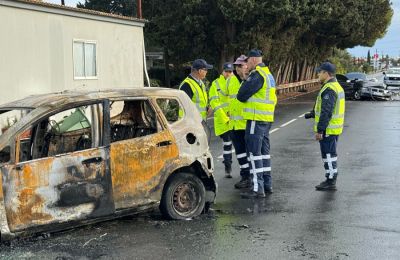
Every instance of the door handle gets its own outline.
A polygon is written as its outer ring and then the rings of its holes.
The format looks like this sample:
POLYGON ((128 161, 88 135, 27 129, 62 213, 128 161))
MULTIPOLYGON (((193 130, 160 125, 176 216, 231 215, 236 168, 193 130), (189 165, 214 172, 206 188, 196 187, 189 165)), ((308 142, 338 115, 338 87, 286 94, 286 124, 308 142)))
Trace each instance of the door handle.
POLYGON ((82 164, 86 165, 89 164, 95 163, 99 163, 104 159, 101 157, 92 157, 94 158, 90 158, 82 161, 82 164))
POLYGON ((170 140, 166 140, 168 141, 164 141, 157 143, 156 147, 157 145, 157 147, 168 146, 172 144, 172 141, 170 140))

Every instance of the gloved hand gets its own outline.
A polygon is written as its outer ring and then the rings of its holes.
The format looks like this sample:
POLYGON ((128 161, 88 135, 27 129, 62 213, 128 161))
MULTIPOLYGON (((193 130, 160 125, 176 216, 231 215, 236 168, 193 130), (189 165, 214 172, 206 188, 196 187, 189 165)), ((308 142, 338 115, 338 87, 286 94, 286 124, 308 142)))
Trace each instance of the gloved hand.
POLYGON ((311 112, 306 113, 304 116, 305 119, 315 118, 315 114, 314 111, 309 111, 311 112))

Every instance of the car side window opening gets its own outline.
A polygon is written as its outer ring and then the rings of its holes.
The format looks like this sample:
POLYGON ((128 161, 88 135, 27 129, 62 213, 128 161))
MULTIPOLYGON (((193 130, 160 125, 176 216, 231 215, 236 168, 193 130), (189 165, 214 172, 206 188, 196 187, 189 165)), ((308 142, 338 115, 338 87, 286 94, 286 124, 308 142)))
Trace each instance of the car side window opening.
POLYGON ((126 100, 124 101, 114 101, 110 103, 110 110, 111 142, 115 142, 130 139, 149 135, 157 133, 158 125, 156 113, 155 112, 147 100, 126 100))
POLYGON ((98 147, 100 143, 99 134, 98 117, 101 110, 101 104, 92 104, 94 105, 81 106, 63 111, 43 119, 37 124, 23 133, 19 138, 20 142, 20 155, 19 153, 20 162, 63 154, 93 148, 98 147))
POLYGON ((178 121, 183 118, 184 113, 182 108, 179 103, 178 100, 171 98, 159 98, 158 100, 157 98, 157 103, 164 115, 168 122, 169 123, 171 124, 178 121))

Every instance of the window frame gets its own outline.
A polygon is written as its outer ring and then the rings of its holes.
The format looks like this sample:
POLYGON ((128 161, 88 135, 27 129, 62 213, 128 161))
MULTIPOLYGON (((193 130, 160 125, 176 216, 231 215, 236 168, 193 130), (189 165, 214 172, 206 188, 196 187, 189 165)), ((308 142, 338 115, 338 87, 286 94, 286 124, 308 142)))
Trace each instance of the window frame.
MULTIPOLYGON (((106 114, 105 105, 106 105, 105 100, 93 100, 81 102, 72 103, 62 107, 49 111, 20 129, 15 135, 14 140, 15 148, 13 152, 15 160, 14 164, 16 165, 23 164, 34 161, 41 160, 47 158, 65 156, 76 152, 85 151, 82 150, 70 152, 49 156, 22 161, 20 157, 20 151, 21 147, 20 138, 23 133, 29 129, 33 129, 35 127, 46 118, 48 119, 52 116, 64 111, 84 106, 97 105, 101 105, 102 109, 101 114, 98 114, 98 120, 96 129, 91 128, 92 136, 93 137, 93 132, 97 131, 97 135, 99 139, 96 147, 89 148, 84 150, 89 150, 98 149, 107 146, 107 140, 104 139, 104 135, 105 129, 104 123, 106 114)), ((31 144, 31 150, 33 145, 31 144)))
MULTIPOLYGON (((149 135, 127 139, 121 140, 114 142, 109 142, 110 144, 120 142, 141 138, 149 136, 156 135, 166 130, 167 128, 163 117, 164 115, 160 116, 160 110, 157 104, 154 104, 155 100, 151 97, 141 96, 137 97, 117 97, 109 98, 109 103, 121 101, 125 102, 134 101, 144 101, 148 103, 148 104, 154 112, 155 113, 157 132, 149 135)), ((111 137, 111 126, 110 122, 111 118, 111 110, 109 105, 107 108, 109 116, 108 118, 109 122, 105 122, 105 124, 109 127, 110 135, 111 137)))
MULTIPOLYGON (((174 125, 184 120, 186 116, 186 111, 179 98, 178 97, 164 96, 158 96, 154 98, 155 103, 157 107, 161 113, 163 118, 168 125, 174 125), (163 111, 159 104, 157 102, 158 99, 173 99, 177 101, 179 105, 179 108, 181 108, 183 111, 183 118, 182 116, 180 119, 178 114, 178 120, 174 122, 170 123, 167 119, 166 116, 163 111)), ((178 112, 179 114, 179 111, 178 109, 178 112)))
POLYGON ((74 39, 73 39, 72 51, 73 69, 73 76, 74 80, 97 80, 98 78, 98 54, 97 56, 98 50, 98 42, 95 40, 74 39), (95 46, 95 69, 96 71, 95 76, 86 76, 86 63, 85 58, 83 62, 84 62, 83 67, 85 76, 76 76, 75 73, 75 69, 76 65, 75 60, 75 55, 74 44, 76 43, 83 43, 83 57, 86 57, 85 56, 85 44, 94 44, 95 46))

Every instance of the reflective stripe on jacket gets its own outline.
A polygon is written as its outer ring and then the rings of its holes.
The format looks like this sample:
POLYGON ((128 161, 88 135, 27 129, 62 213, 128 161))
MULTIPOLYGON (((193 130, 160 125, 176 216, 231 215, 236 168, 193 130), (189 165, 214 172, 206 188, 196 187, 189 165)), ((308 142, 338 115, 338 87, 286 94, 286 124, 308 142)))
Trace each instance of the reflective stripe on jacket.
POLYGON ((243 114, 243 118, 247 120, 252 120, 270 122, 274 122, 274 116, 275 106, 277 102, 275 83, 275 81, 272 75, 267 67, 263 67, 257 66, 255 71, 252 71, 252 73, 259 73, 263 77, 264 81, 263 86, 244 103, 243 114))
POLYGON ((230 100, 229 105, 230 125, 231 129, 238 130, 245 130, 246 128, 246 121, 243 117, 243 113, 244 103, 240 102, 237 98, 237 94, 241 86, 241 84, 238 79, 235 75, 232 75, 227 81, 227 85, 228 87, 230 100))
POLYGON ((322 93, 328 88, 332 89, 336 93, 337 97, 333 112, 332 111, 332 116, 329 122, 328 126, 325 131, 327 135, 340 135, 343 131, 344 120, 345 110, 345 94, 343 89, 337 81, 333 81, 335 82, 330 82, 326 83, 320 91, 318 95, 314 110, 315 111, 315 115, 314 132, 318 132, 318 123, 321 115, 322 93))
POLYGON ((230 130, 231 130, 229 123, 228 110, 229 112, 229 102, 230 100, 226 80, 222 74, 220 77, 212 82, 209 92, 209 101, 210 105, 214 112, 214 127, 215 135, 219 136, 220 135, 230 130))
POLYGON ((201 86, 195 81, 189 77, 188 77, 181 83, 180 88, 184 83, 188 83, 192 90, 193 94, 192 100, 196 107, 200 113, 203 120, 206 120, 207 114, 207 109, 208 99, 206 89, 204 83, 201 82, 201 86))

